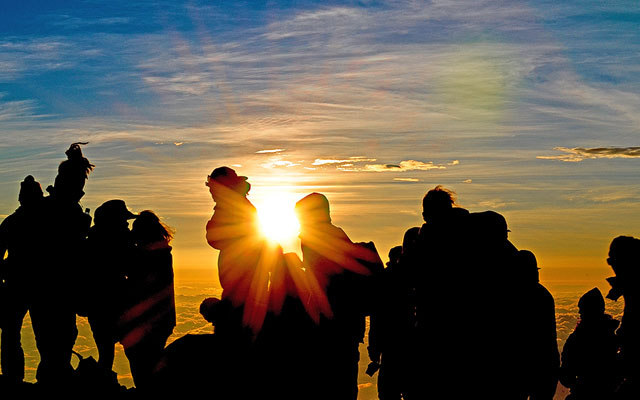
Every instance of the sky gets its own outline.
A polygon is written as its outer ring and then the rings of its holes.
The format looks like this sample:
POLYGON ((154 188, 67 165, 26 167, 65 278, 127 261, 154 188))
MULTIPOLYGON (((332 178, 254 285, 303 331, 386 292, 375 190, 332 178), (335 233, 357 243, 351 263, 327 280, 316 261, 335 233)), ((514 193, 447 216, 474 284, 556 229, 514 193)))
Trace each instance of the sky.
POLYGON ((401 242, 404 230, 421 224, 421 200, 426 191, 439 184, 456 191, 459 204, 471 211, 495 210, 507 217, 512 242, 519 248, 532 250, 537 255, 543 282, 602 282, 611 273, 605 262, 610 239, 620 234, 640 236, 640 8, 635 1, 343 1, 90 1, 25 1, 4 3, 0 19, 0 220, 15 210, 20 180, 30 173, 45 187, 51 183, 70 143, 85 140, 84 153, 96 166, 86 185, 82 205, 93 210, 108 199, 122 198, 133 211, 154 210, 176 231, 173 250, 177 278, 215 277, 217 254, 204 240, 204 227, 214 207, 204 181, 213 168, 226 164, 249 178, 252 188, 249 198, 258 206, 275 196, 290 204, 311 192, 322 192, 330 199, 333 221, 355 241, 374 241, 384 260, 389 249, 401 242))

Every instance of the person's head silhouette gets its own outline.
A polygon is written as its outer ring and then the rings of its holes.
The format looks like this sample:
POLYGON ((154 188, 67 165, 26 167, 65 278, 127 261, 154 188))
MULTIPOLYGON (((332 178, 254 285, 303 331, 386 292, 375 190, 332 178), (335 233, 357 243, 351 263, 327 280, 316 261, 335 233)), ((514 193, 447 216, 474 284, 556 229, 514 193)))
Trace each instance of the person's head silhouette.
POLYGON ((328 199, 323 194, 313 192, 297 202, 295 206, 295 211, 298 217, 301 227, 301 228, 320 223, 331 223, 330 211, 328 199))
POLYGON ((145 210, 140 212, 133 223, 132 229, 132 233, 135 243, 139 246, 144 246, 156 243, 163 243, 168 244, 173 237, 172 229, 160 221, 159 217, 152 211, 145 210))
POLYGON ((242 196, 246 196, 250 190, 251 186, 246 176, 238 176, 235 170, 225 166, 213 169, 211 174, 207 176, 207 180, 205 184, 209 189, 214 201, 218 202, 220 200, 229 197, 233 197, 238 195, 242 196))
POLYGON ((578 302, 579 312, 582 320, 595 318, 604 314, 605 310, 605 304, 604 299, 601 293, 598 288, 593 288, 582 296, 578 302))
POLYGON ((631 275, 638 276, 639 272, 638 273, 636 265, 640 257, 640 240, 630 236, 619 236, 612 240, 610 247, 607 262, 612 268, 618 278, 624 279, 631 275))
POLYGON ((37 182, 33 176, 29 175, 21 182, 20 189, 18 199, 21 205, 22 206, 29 207, 37 203, 43 198, 43 192, 40 183, 37 182))
POLYGON ((521 272, 521 275, 527 283, 539 283, 539 269, 537 265, 537 261, 535 255, 531 251, 527 250, 519 250, 516 256, 517 257, 516 266, 521 272))
POLYGON ((113 199, 105 202, 96 209, 94 215, 94 224, 98 226, 120 227, 127 226, 128 228, 128 220, 137 218, 137 215, 133 214, 127 207, 124 201, 119 199, 113 199))
POLYGON ((69 149, 65 153, 67 160, 61 162, 58 168, 58 173, 55 179, 53 187, 46 188, 50 193, 62 198, 68 199, 72 201, 79 201, 84 195, 84 187, 89 174, 95 166, 83 155, 80 145, 86 145, 88 142, 77 142, 70 145, 69 149))
POLYGON ((433 189, 429 190, 424 197, 422 202, 423 210, 422 215, 425 222, 434 222, 439 220, 449 213, 449 212, 455 203, 455 193, 439 185, 433 189))

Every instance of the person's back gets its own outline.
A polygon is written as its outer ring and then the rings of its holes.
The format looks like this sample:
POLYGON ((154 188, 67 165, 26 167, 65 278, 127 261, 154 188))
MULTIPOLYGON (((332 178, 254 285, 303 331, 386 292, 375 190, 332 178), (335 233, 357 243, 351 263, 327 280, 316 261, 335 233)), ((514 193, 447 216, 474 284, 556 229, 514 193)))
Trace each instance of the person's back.
POLYGON ((599 290, 595 288, 581 297, 579 304, 581 318, 573 333, 569 336, 563 348, 562 355, 562 364, 560 370, 560 382, 571 390, 570 400, 604 400, 611 399, 620 382, 617 355, 617 345, 615 331, 620 323, 604 312, 604 300, 599 290))

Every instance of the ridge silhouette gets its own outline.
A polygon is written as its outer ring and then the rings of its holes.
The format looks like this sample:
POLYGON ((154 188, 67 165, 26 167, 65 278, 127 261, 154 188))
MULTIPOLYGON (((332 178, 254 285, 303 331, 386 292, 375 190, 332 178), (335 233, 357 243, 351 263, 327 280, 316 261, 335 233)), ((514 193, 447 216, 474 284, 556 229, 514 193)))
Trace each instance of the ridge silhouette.
POLYGON ((47 197, 31 174, 20 183, 19 208, 0 223, 0 330, 0 392, 42 395, 51 393, 108 394, 113 397, 174 396, 207 393, 222 399, 253 399, 257 398, 357 400, 360 344, 364 343, 368 319, 368 375, 378 374, 378 398, 385 400, 436 398, 445 389, 453 399, 483 398, 553 400, 558 381, 572 391, 567 399, 637 399, 640 374, 640 321, 638 317, 640 240, 626 235, 612 239, 607 260, 615 275, 609 279, 608 300, 625 299, 621 323, 605 314, 605 300, 596 288, 586 293, 578 303, 580 321, 558 353, 554 297, 540 282, 536 255, 511 244, 506 218, 494 211, 471 212, 457 205, 454 193, 439 185, 427 192, 422 200, 423 225, 407 229, 401 244, 391 249, 385 267, 373 242, 355 242, 332 222, 329 201, 322 193, 310 193, 294 206, 300 223, 301 258, 264 239, 258 228, 256 209, 248 198, 252 184, 229 167, 214 168, 205 183, 216 206, 206 226, 206 241, 219 252, 218 267, 222 298, 205 298, 198 311, 212 327, 212 334, 188 334, 166 345, 176 325, 176 312, 171 241, 174 233, 153 211, 130 212, 123 200, 109 199, 96 209, 93 217, 80 206, 86 180, 95 166, 82 154, 82 141, 70 145, 47 197), (41 361, 36 374, 37 384, 24 383, 24 356, 19 329, 29 311, 41 361), (87 316, 98 352, 98 360, 72 352, 77 335, 76 315, 87 316), (115 343, 123 344, 136 388, 121 387, 113 370, 115 343), (71 357, 78 357, 78 368, 71 367, 71 357))

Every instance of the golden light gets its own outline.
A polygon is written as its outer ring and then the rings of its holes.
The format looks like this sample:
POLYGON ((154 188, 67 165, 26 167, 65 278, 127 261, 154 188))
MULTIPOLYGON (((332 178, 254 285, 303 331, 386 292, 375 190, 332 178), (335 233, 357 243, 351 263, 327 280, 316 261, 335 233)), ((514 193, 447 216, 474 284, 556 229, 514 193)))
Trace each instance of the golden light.
POLYGON ((298 240, 297 236, 300 228, 299 223, 294 211, 295 202, 295 198, 285 193, 274 193, 262 198, 256 205, 261 229, 264 236, 271 240, 279 243, 285 251, 296 251, 295 244, 298 240))

